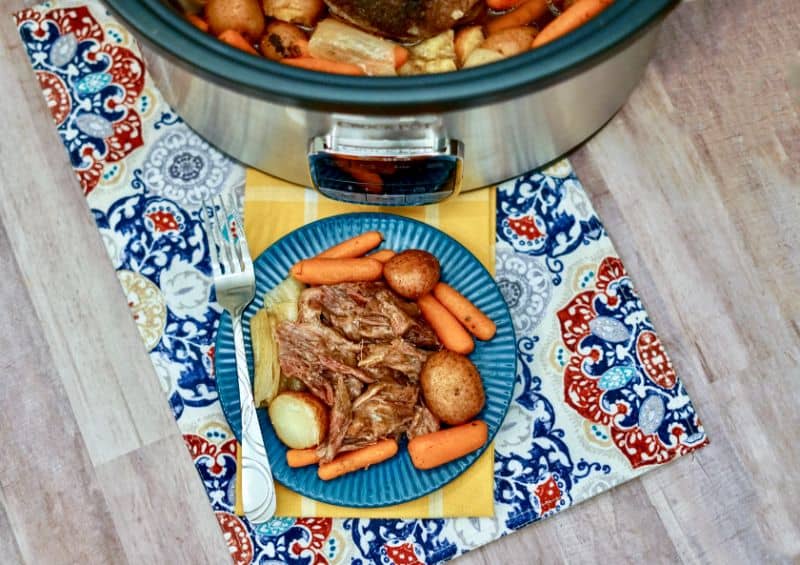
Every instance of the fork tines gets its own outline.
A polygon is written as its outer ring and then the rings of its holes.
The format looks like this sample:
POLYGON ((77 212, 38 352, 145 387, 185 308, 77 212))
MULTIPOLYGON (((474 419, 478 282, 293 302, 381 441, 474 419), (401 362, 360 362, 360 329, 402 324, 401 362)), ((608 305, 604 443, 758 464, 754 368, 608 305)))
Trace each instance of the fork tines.
POLYGON ((226 193, 213 196, 209 202, 204 200, 202 204, 201 215, 208 238, 214 272, 214 277, 252 270, 252 263, 245 237, 244 229, 235 194, 231 191, 226 193))

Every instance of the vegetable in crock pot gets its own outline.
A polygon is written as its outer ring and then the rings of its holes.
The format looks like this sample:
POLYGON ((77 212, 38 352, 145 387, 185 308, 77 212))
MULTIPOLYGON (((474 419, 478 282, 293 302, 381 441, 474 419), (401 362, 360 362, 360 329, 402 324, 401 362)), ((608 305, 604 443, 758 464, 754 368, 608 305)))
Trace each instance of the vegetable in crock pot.
POLYGON ((410 54, 409 59, 397 72, 401 75, 426 74, 453 71, 457 69, 453 30, 448 30, 410 47, 409 50, 410 54))
POLYGON ((258 55, 258 53, 241 33, 232 29, 227 29, 217 36, 219 40, 231 46, 249 53, 253 55, 258 55))
POLYGON ((549 4, 548 0, 526 0, 516 8, 490 21, 486 25, 486 30, 489 35, 499 32, 505 29, 529 25, 540 20, 550 13, 549 4))
POLYGON ((323 0, 263 0, 264 15, 275 19, 308 27, 314 26, 325 10, 325 5, 323 0))
POLYGON ((205 16, 211 33, 218 36, 228 30, 234 30, 252 41, 258 40, 264 32, 265 22, 258 0, 209 0, 205 8, 205 16))
POLYGON ((481 48, 495 51, 506 57, 516 55, 529 49, 532 41, 536 35, 536 30, 528 26, 522 26, 520 27, 508 28, 491 35, 480 44, 481 48))
POLYGON ((464 67, 467 59, 472 52, 482 44, 485 38, 482 27, 477 25, 461 28, 455 35, 454 46, 458 67, 464 67))
POLYGON ((479 47, 471 52, 464 63, 463 68, 469 68, 483 65, 499 61, 504 58, 499 52, 492 50, 479 47))
POLYGON ((285 58, 282 62, 288 65, 324 73, 356 76, 365 75, 364 71, 359 67, 352 64, 309 57, 299 57, 297 58, 285 58))
MULTIPOLYGON (((193 8, 198 2, 179 1, 188 20, 199 29, 238 49, 295 67, 333 74, 379 76, 413 75, 448 72, 491 63, 540 47, 578 28, 607 8, 615 0, 208 0, 202 9, 193 8)), ((337 165, 360 180, 374 193, 383 190, 380 175, 370 170, 357 169, 358 165, 344 164, 337 165)))
POLYGON ((539 37, 534 40, 531 47, 535 48, 550 42, 578 28, 596 16, 606 8, 612 4, 614 0, 577 0, 570 6, 557 18, 545 27, 539 37))
POLYGON ((486 0, 487 6, 491 9, 500 12, 507 11, 517 7, 524 0, 486 0))
POLYGON ((277 61, 285 58, 310 57, 309 42, 305 32, 296 26, 286 22, 276 20, 267 25, 265 33, 261 39, 260 44, 260 50, 263 55, 268 58, 277 61))
POLYGON ((395 75, 397 70, 408 59, 408 51, 402 46, 344 23, 333 18, 326 18, 317 25, 309 43, 309 49, 311 56, 315 58, 353 64, 360 67, 367 74, 372 76, 395 75))

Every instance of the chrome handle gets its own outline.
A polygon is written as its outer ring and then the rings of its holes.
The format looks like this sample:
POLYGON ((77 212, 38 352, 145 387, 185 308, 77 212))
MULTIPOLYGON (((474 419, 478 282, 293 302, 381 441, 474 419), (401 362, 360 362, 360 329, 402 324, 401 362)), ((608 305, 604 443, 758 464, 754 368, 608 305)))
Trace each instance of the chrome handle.
POLYGON ((436 203, 460 192, 463 164, 463 144, 457 140, 449 139, 440 118, 434 116, 422 117, 377 118, 350 116, 334 116, 329 133, 311 139, 309 150, 309 169, 314 188, 326 196, 338 200, 355 203, 388 206, 410 206, 436 203))
POLYGON ((241 439, 242 457, 242 500, 245 514, 252 523, 263 523, 274 515, 276 508, 276 496, 274 482, 266 451, 251 389, 251 385, 244 345, 241 314, 232 315, 232 322, 236 359, 237 378, 240 398, 242 429, 241 439))

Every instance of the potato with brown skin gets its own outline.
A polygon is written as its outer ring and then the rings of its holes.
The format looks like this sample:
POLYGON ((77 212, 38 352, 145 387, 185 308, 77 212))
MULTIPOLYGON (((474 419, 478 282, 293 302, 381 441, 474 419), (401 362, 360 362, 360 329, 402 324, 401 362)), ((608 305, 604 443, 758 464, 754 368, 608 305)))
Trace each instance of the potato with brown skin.
POLYGON ((284 444, 293 449, 305 449, 321 444, 327 435, 329 420, 327 407, 313 394, 305 392, 282 392, 273 399, 268 410, 271 422, 277 436, 284 444))
POLYGON ((383 275, 390 288, 398 294, 409 299, 416 299, 432 290, 440 278, 440 266, 436 257, 426 251, 413 249, 400 252, 384 264, 383 275))
POLYGON ((208 22, 211 33, 216 36, 227 30, 236 30, 251 41, 257 41, 264 32, 265 24, 265 19, 258 0, 209 0, 205 8, 206 21, 208 22))
POLYGON ((315 25, 320 17, 324 13, 325 3, 321 0, 262 0, 263 12, 268 16, 287 22, 310 27, 315 25))
POLYGON ((433 414, 443 422, 450 425, 459 425, 471 420, 481 411, 486 401, 481 377, 475 365, 466 357, 448 350, 442 350, 430 356, 423 367, 420 377, 420 382, 425 403, 433 414))
POLYGON ((528 50, 537 32, 534 28, 525 26, 504 29, 488 36, 481 44, 479 48, 494 50, 506 57, 513 56, 528 50))
POLYGON ((310 56, 308 48, 308 40, 304 32, 295 25, 280 21, 274 21, 267 25, 265 33, 260 42, 260 51, 266 57, 272 60, 279 61, 285 58, 307 57, 310 56))
POLYGON ((463 67, 468 57, 485 39, 481 26, 471 26, 460 29, 455 36, 455 51, 459 67, 463 67))

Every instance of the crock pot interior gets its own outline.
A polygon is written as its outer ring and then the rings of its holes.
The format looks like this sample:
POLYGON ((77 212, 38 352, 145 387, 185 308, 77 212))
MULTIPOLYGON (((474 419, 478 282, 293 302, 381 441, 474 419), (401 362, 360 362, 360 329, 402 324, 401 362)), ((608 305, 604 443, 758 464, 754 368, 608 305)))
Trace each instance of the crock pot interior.
POLYGON ((401 77, 356 77, 325 74, 292 67, 247 54, 223 43, 197 29, 183 18, 165 0, 105 0, 110 7, 151 45, 178 63, 191 67, 194 72, 231 88, 291 105, 323 111, 401 113, 439 112, 504 100, 560 80, 596 59, 608 56, 649 27, 675 4, 678 0, 618 0, 608 9, 579 29, 554 42, 526 53, 484 66, 447 73, 401 77))

